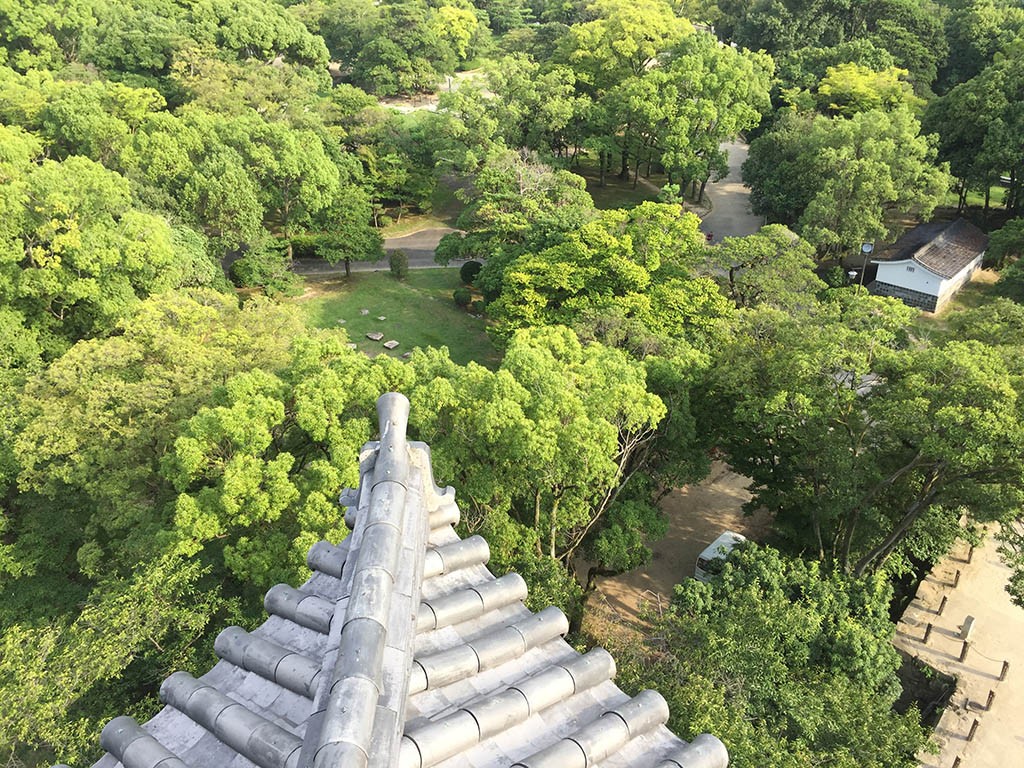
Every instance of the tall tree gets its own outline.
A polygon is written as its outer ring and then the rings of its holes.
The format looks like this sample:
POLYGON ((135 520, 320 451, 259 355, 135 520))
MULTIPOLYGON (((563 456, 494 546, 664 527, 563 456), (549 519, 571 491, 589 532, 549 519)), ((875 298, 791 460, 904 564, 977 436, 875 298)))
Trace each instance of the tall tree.
POLYGON ((686 738, 708 730, 719 736, 729 748, 730 765, 739 768, 785 768, 825 763, 843 768, 911 768, 927 738, 914 708, 900 715, 892 711, 900 689, 896 672, 901 661, 892 646, 894 628, 887 615, 892 590, 883 578, 850 579, 821 569, 817 563, 784 557, 773 549, 750 546, 733 551, 722 573, 706 585, 691 579, 677 586, 671 608, 657 619, 648 644, 612 644, 619 666, 619 683, 628 691, 654 686, 668 698, 671 714, 670 727, 686 738))
POLYGON ((891 111, 871 110, 857 113, 849 118, 786 114, 772 130, 755 140, 743 168, 744 179, 752 186, 752 208, 772 220, 796 225, 799 233, 818 248, 819 253, 837 254, 861 241, 878 239, 889 232, 887 218, 893 211, 928 216, 950 184, 947 171, 935 165, 935 149, 928 137, 920 135, 920 124, 905 106, 891 111))
POLYGON ((999 352, 976 342, 952 342, 933 348, 894 348, 907 315, 875 305, 880 300, 847 291, 841 304, 831 303, 815 316, 788 320, 762 312, 747 314, 742 330, 711 374, 714 405, 709 405, 710 422, 733 464, 754 478, 754 506, 765 506, 777 513, 777 525, 796 545, 845 570, 860 574, 887 568, 902 570, 910 554, 928 560, 942 553, 959 529, 956 522, 964 509, 977 520, 1000 519, 1016 507, 1024 487, 1020 467, 1024 433, 1018 413, 1016 380, 999 352), (887 310, 886 318, 871 313, 887 310))
POLYGON ((739 308, 766 305, 791 311, 816 305, 816 294, 825 288, 825 284, 814 274, 814 248, 782 225, 770 224, 761 229, 758 233, 744 237, 725 238, 712 257, 726 275, 725 291, 739 308))

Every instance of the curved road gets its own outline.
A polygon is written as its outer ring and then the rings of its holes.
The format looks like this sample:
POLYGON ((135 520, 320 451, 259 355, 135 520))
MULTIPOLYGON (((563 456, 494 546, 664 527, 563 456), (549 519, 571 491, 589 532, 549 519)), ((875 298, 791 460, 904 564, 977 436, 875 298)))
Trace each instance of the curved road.
POLYGON ((745 236, 759 231, 764 221, 763 217, 755 215, 751 212, 749 202, 750 192, 741 180, 741 167, 747 156, 748 145, 740 142, 732 142, 721 145, 728 152, 729 162, 729 172, 725 178, 718 182, 707 185, 706 193, 712 202, 712 211, 702 220, 701 231, 714 233, 712 242, 717 243, 724 237, 745 236))
MULTIPOLYGON (((738 141, 721 145, 729 155, 729 173, 721 181, 709 184, 705 191, 712 203, 712 210, 702 220, 701 231, 714 233, 712 242, 719 243, 723 237, 744 236, 757 232, 763 224, 763 218, 750 212, 749 189, 742 183, 740 168, 747 155, 747 145, 738 141)), ((440 266, 434 262, 434 251, 443 235, 457 230, 450 228, 430 228, 400 237, 384 239, 385 258, 373 262, 353 261, 350 268, 354 272, 369 272, 389 269, 387 253, 397 250, 405 251, 411 269, 435 268, 440 266)), ((325 275, 344 274, 344 264, 333 265, 317 259, 294 259, 293 270, 302 275, 325 275)))

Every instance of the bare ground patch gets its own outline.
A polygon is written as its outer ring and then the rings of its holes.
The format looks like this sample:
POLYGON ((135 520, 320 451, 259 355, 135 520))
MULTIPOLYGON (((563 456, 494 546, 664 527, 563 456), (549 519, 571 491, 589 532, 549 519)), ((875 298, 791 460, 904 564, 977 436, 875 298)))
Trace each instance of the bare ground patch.
POLYGON ((736 531, 756 541, 765 539, 770 527, 771 517, 767 511, 759 511, 750 517, 743 514, 742 505, 752 497, 747 489, 750 479, 734 472, 724 462, 714 462, 709 476, 699 484, 674 490, 663 499, 661 506, 669 518, 669 531, 665 538, 653 546, 653 559, 647 566, 618 576, 598 579, 598 585, 588 602, 584 628, 596 637, 646 630, 648 624, 644 617, 646 610, 657 612, 667 606, 675 585, 692 576, 697 556, 721 533, 727 530, 736 531))

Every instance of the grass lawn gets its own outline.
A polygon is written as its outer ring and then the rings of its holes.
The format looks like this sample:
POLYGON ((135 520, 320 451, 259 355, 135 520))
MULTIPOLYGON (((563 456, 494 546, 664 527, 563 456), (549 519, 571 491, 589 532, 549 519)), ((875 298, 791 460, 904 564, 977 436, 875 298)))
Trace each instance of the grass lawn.
POLYGON ((949 325, 949 318, 959 312, 981 306, 995 298, 994 286, 999 274, 992 270, 978 270, 971 282, 958 292, 938 314, 921 312, 913 322, 914 334, 923 339, 934 339, 948 333, 949 325))
POLYGON ((416 347, 448 347, 452 359, 459 364, 475 361, 494 370, 502 357, 485 332, 485 322, 458 308, 452 300, 452 291, 460 285, 457 269, 412 270, 405 281, 398 281, 386 272, 354 273, 350 279, 340 278, 319 281, 307 280, 307 290, 302 296, 292 300, 303 309, 311 327, 344 329, 360 351, 372 356, 385 353, 397 358, 416 347), (389 352, 381 344, 392 339, 400 342, 400 346, 389 352), (367 339, 366 334, 374 331, 385 333, 380 342, 367 339), (368 309, 370 314, 362 315, 360 309, 368 309))
MULTIPOLYGON (((997 185, 990 188, 990 208, 994 208, 1002 206, 1004 202, 1006 191, 1002 186, 997 185)), ((984 204, 984 194, 974 191, 969 191, 966 200, 967 207, 979 208, 983 208, 984 204)), ((958 202, 958 197, 956 191, 950 190, 946 195, 943 201, 943 205, 956 209, 958 202)))
MULTIPOLYGON (((405 213, 397 223, 390 223, 379 230, 383 238, 399 237, 429 228, 455 227, 457 220, 465 205, 455 196, 457 186, 452 182, 444 180, 437 184, 431 196, 431 210, 427 213, 405 213)), ((396 210, 390 209, 389 216, 395 218, 396 210)))

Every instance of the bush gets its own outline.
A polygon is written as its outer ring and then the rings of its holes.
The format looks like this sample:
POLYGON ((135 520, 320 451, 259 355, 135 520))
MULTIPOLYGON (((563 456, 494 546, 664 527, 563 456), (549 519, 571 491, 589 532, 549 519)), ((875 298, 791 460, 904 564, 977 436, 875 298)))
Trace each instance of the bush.
POLYGON ((995 286, 995 294, 1008 298, 1018 303, 1024 304, 1024 261, 1015 261, 1001 271, 999 278, 995 286))
POLYGON ((825 270, 820 276, 823 281, 831 288, 840 288, 848 285, 852 282, 846 271, 840 266, 832 266, 825 270))
POLYGON ((280 295, 291 296, 301 293, 303 283, 302 278, 290 270, 290 265, 286 256, 277 246, 258 245, 251 248, 244 256, 232 263, 229 271, 232 282, 241 287, 261 287, 267 295, 272 297, 280 295))
POLYGON ((472 301, 469 307, 470 311, 475 314, 483 314, 485 310, 485 301, 479 299, 472 301))
POLYGON ((469 306, 472 300, 472 293, 467 287, 458 287, 453 293, 453 301, 459 306, 464 308, 469 306))
POLYGON ((409 268, 409 264, 407 255, 402 250, 396 250, 389 253, 389 266, 391 274, 397 279, 401 280, 408 276, 409 268))
POLYGON ((461 266, 459 275, 462 282, 467 285, 471 285, 481 270, 483 266, 481 262, 473 260, 474 261, 468 261, 461 266))
POLYGON ((463 253, 464 241, 463 235, 458 232, 452 232, 443 236, 440 240, 435 250, 435 262, 442 265, 447 266, 451 260, 462 258, 463 253))

